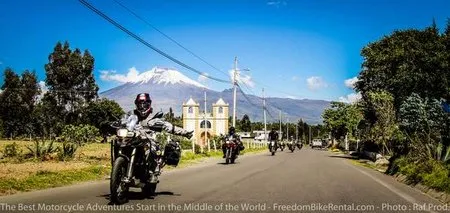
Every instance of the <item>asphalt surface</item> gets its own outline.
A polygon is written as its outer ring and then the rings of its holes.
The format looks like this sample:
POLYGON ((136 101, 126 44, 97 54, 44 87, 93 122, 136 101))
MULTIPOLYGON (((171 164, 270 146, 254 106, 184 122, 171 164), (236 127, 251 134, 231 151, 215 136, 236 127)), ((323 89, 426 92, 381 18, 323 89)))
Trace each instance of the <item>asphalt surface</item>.
POLYGON ((152 199, 147 199, 141 196, 140 189, 136 189, 131 195, 130 202, 121 206, 108 205, 109 187, 109 181, 94 182, 34 192, 24 193, 0 198, 0 212, 450 212, 450 207, 439 202, 413 188, 397 182, 391 177, 370 169, 354 165, 346 158, 330 152, 304 148, 293 153, 289 151, 277 152, 275 156, 270 156, 268 152, 257 154, 241 156, 234 165, 224 165, 222 159, 213 159, 208 162, 187 168, 179 169, 163 173, 157 188, 157 196, 152 199))

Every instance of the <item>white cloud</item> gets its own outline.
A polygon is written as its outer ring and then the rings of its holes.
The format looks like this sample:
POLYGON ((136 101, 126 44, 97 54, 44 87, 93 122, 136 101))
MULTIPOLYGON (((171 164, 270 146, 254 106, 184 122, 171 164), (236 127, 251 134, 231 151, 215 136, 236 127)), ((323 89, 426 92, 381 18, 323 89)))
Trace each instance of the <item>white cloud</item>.
POLYGON ((269 6, 274 6, 276 7, 285 6, 287 5, 287 1, 281 0, 276 0, 278 1, 270 0, 272 1, 268 1, 267 4, 269 6))
POLYGON ((361 98, 361 94, 359 93, 352 93, 348 95, 344 97, 345 96, 339 97, 339 101, 341 102, 348 103, 354 103, 360 100, 361 98))
POLYGON ((287 95, 286 98, 293 99, 299 99, 299 98, 295 96, 287 95))
POLYGON ((346 87, 353 89, 355 85, 355 84, 358 80, 358 79, 357 77, 353 77, 353 78, 348 79, 344 81, 346 87))
POLYGON ((297 81, 299 78, 296 76, 294 76, 290 79, 293 81, 297 81))
MULTIPOLYGON (((243 74, 241 73, 243 72, 238 72, 237 77, 236 75, 238 83, 242 83, 247 85, 248 86, 253 88, 255 85, 251 77, 251 76, 243 74)), ((232 81, 234 81, 234 70, 230 70, 229 72, 231 80, 232 81)))
POLYGON ((41 95, 43 95, 48 92, 48 88, 45 83, 44 81, 41 81, 38 83, 41 90, 41 95))
POLYGON ((203 75, 199 75, 198 79, 196 80, 201 83, 205 83, 208 79, 207 75, 208 76, 210 76, 206 73, 203 73, 203 75))
POLYGON ((328 84, 321 78, 323 77, 317 76, 313 76, 307 79, 307 85, 310 90, 317 90, 319 89, 328 87, 328 84))
POLYGON ((105 81, 116 81, 122 83, 133 82, 137 82, 139 79, 139 71, 137 71, 135 67, 131 67, 126 75, 120 74, 114 74, 117 72, 113 70, 104 70, 100 71, 101 75, 100 76, 101 79, 105 81))

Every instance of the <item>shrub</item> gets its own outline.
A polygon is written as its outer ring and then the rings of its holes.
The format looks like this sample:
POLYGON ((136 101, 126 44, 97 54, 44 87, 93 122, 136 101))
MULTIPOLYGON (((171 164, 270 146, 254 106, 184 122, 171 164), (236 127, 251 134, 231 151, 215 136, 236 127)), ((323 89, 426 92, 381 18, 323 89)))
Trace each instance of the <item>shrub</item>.
POLYGON ((17 143, 14 142, 14 143, 6 145, 3 152, 5 158, 6 157, 18 157, 21 153, 21 151, 18 146, 17 143))
POLYGON ((180 145, 183 150, 190 149, 192 149, 192 141, 191 141, 187 139, 181 139, 180 141, 180 145))
POLYGON ((95 139, 100 136, 99 130, 95 127, 90 125, 81 125, 77 126, 71 125, 66 125, 63 130, 62 135, 61 135, 64 141, 68 142, 77 143, 78 145, 82 145, 89 142, 93 142, 97 140, 95 139))
POLYGON ((60 161, 64 161, 69 160, 74 158, 76 150, 78 149, 78 145, 74 143, 66 142, 64 142, 62 146, 58 148, 58 157, 60 161))
POLYGON ((27 146, 27 149, 30 151, 29 156, 31 156, 35 158, 35 159, 46 160, 50 159, 50 155, 53 153, 54 153, 58 150, 54 148, 53 141, 50 141, 50 143, 47 143, 44 141, 35 140, 33 146, 27 146))
POLYGON ((423 183, 428 186, 438 190, 450 192, 450 180, 449 171, 444 165, 437 161, 433 161, 432 167, 432 171, 429 173, 422 174, 423 183))

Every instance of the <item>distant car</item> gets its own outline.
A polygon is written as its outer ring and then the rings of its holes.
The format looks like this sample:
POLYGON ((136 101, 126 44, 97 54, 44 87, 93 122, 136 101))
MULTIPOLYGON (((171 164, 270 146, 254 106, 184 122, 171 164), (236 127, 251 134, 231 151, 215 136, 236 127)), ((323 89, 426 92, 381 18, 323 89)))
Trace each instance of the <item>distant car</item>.
POLYGON ((311 148, 322 148, 323 146, 322 140, 318 139, 313 139, 311 144, 311 148))

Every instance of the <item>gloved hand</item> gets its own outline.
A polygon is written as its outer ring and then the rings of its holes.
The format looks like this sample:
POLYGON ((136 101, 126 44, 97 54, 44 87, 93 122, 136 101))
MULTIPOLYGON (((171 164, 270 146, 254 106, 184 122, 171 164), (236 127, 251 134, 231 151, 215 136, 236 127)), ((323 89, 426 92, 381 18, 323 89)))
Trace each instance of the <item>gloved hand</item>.
POLYGON ((185 135, 184 133, 184 137, 189 138, 187 139, 191 139, 193 135, 193 132, 195 131, 188 131, 185 135))

